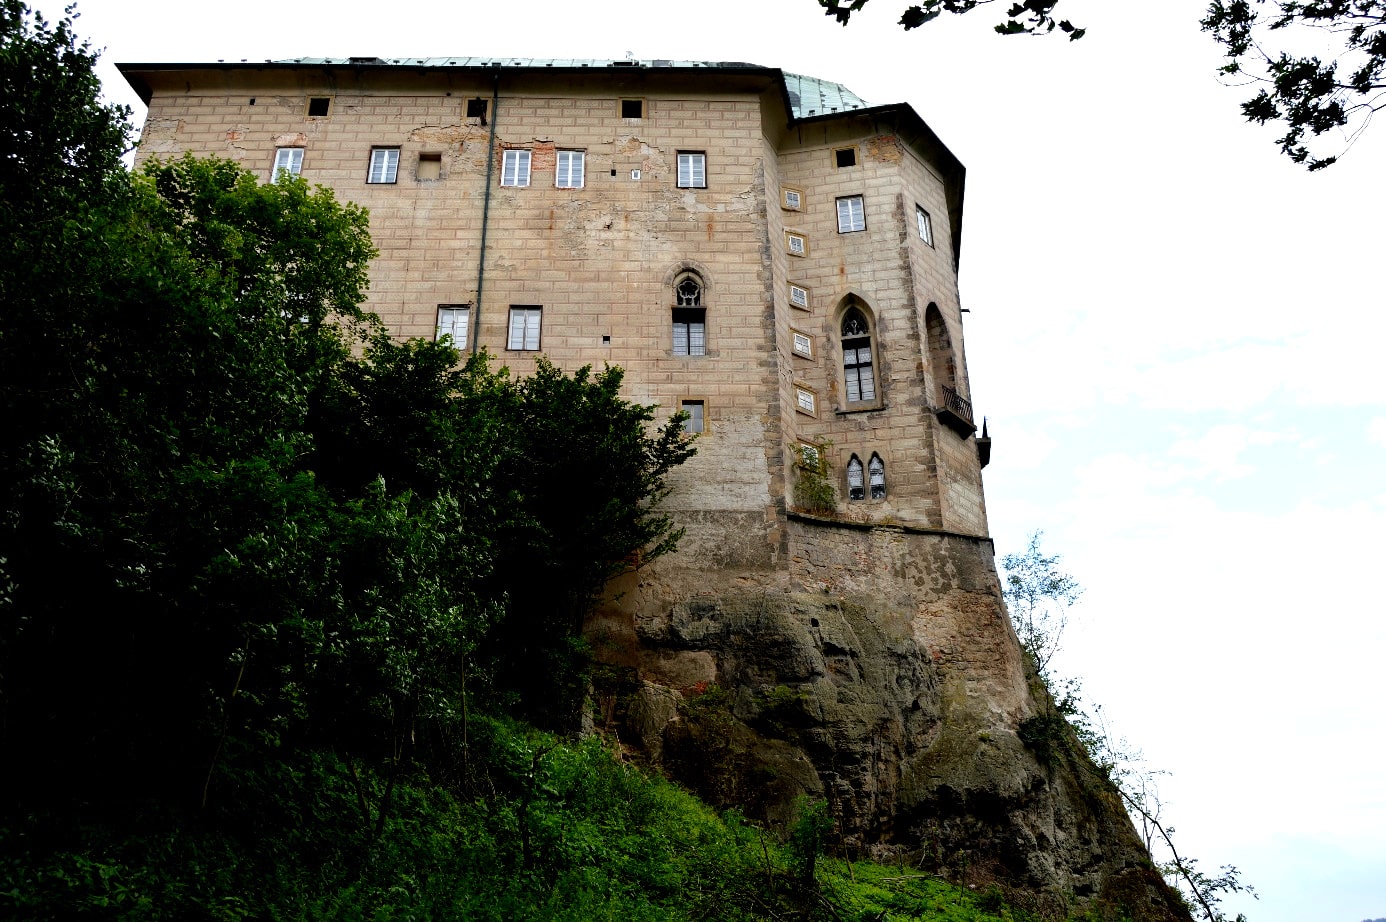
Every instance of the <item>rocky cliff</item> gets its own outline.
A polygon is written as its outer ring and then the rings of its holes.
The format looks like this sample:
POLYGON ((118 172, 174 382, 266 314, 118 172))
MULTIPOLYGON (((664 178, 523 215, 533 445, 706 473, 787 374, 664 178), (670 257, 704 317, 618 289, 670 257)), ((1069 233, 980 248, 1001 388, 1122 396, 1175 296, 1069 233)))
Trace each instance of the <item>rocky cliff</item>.
POLYGON ((904 850, 922 864, 1030 895, 1037 910, 1060 910, 1072 898, 1122 909, 1138 920, 1188 919, 1187 913, 1158 878, 1111 784, 1079 753, 1021 741, 1021 724, 1053 710, 1045 691, 1029 673, 1005 611, 989 539, 892 527, 853 526, 790 515, 776 560, 702 570, 689 565, 698 556, 682 553, 624 580, 588 624, 588 634, 602 664, 597 694, 603 720, 638 754, 717 805, 734 806, 770 824, 787 822, 800 794, 828 801, 847 852, 904 850))

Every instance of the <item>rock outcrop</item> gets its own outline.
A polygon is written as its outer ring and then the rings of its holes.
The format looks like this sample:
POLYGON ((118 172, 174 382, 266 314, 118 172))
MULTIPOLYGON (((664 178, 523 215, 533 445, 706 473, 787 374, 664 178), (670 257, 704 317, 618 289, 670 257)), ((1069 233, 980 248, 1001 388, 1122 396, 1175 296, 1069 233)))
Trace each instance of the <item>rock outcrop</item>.
POLYGON ((990 540, 892 527, 855 527, 791 515, 784 543, 790 564, 747 572, 690 570, 682 554, 625 580, 589 623, 588 634, 604 667, 598 689, 605 719, 636 752, 710 801, 773 824, 790 822, 795 800, 803 794, 828 802, 847 851, 905 849, 922 862, 1030 895, 1037 909, 1059 909, 1071 896, 1120 908, 1138 920, 1188 919, 1186 912, 1155 873, 1114 789, 1091 763, 1065 746, 1039 747, 1022 742, 1021 725, 1053 710, 1046 691, 1030 676, 1003 605, 990 540))

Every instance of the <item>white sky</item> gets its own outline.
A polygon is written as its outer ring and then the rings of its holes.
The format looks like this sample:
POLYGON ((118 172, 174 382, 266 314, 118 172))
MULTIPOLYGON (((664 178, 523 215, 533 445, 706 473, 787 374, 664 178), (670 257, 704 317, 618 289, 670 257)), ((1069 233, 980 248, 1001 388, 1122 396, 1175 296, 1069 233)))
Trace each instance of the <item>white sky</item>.
POLYGON ((1244 124, 1237 106, 1250 92, 1217 83, 1218 48, 1197 27, 1206 0, 1123 3, 1065 0, 1059 10, 1090 30, 1081 43, 992 36, 995 7, 905 33, 893 25, 907 0, 874 0, 845 30, 821 14, 813 0, 738 0, 400 4, 251 0, 214 5, 175 0, 84 0, 77 31, 105 50, 102 71, 111 98, 137 105, 112 63, 334 56, 504 55, 619 59, 626 56, 751 62, 842 82, 873 104, 909 102, 968 167, 961 279, 974 403, 996 441, 985 483, 997 552, 1020 551, 1034 529, 1088 590, 1074 612, 1060 669, 1083 678, 1086 692, 1153 765, 1170 773, 1160 787, 1181 848, 1209 870, 1233 862, 1263 898, 1225 904, 1256 922, 1354 922, 1386 915, 1386 729, 1381 662, 1386 636, 1382 597, 1370 589, 1386 528, 1386 384, 1377 348, 1386 338, 1382 283, 1385 123, 1327 172, 1310 175, 1277 153, 1274 130, 1244 124))

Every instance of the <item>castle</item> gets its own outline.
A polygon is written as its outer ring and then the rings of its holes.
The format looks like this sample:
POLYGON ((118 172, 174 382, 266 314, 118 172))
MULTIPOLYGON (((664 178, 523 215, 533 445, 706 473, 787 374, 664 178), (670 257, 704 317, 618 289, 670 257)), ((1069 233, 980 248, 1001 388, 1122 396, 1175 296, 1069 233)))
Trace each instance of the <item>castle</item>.
POLYGON ((1114 796, 1035 759, 1018 732, 1043 704, 1004 612, 980 481, 991 443, 977 437, 964 354, 957 276, 965 169, 908 104, 871 106, 838 84, 749 64, 656 60, 595 61, 462 58, 310 59, 260 63, 124 64, 119 69, 150 107, 137 158, 213 153, 264 176, 287 170, 367 208, 377 248, 368 305, 398 337, 448 336, 466 352, 483 348, 520 374, 542 353, 560 367, 621 365, 628 398, 686 414, 699 451, 679 470, 667 506, 687 532, 678 552, 621 579, 588 622, 588 638, 616 680, 595 690, 601 713, 629 746, 711 799, 781 820, 799 793, 827 800, 847 842, 929 844, 941 854, 966 851, 997 877, 1079 896, 1111 894, 1144 854, 1114 796), (717 714, 688 704, 719 688, 717 714))

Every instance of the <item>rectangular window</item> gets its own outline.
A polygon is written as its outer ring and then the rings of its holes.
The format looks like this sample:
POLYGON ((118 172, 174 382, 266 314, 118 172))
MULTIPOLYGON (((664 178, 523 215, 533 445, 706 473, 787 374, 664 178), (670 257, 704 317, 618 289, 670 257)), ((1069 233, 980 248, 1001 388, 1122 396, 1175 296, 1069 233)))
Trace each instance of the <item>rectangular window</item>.
POLYGON ((916 205, 916 216, 919 236, 926 244, 932 247, 934 245, 932 228, 930 214, 920 206, 916 205))
POLYGON ((705 308, 674 308, 673 313, 673 354, 677 356, 700 356, 705 354, 705 308))
POLYGON ((834 154, 836 166, 842 168, 855 167, 856 161, 856 148, 845 148, 836 150, 834 154))
POLYGON ((677 185, 681 188, 706 188, 706 155, 702 153, 679 153, 677 157, 677 166, 678 170, 677 185))
POLYGON ((798 308, 805 310, 810 310, 810 298, 808 289, 801 286, 791 284, 789 287, 789 299, 792 306, 798 308))
POLYGON ((812 415, 816 415, 816 398, 813 392, 803 387, 796 387, 796 406, 799 411, 812 415))
POLYGON ((331 97, 313 97, 308 100, 307 115, 310 117, 324 117, 329 116, 331 97))
POLYGON ((518 351, 539 351, 542 313, 542 306, 511 306, 510 313, 507 349, 518 351))
POLYGON ((583 188, 585 179, 584 171, 585 165, 585 151, 565 150, 558 150, 557 154, 556 173, 555 183, 557 188, 583 188))
POLYGON ((416 181, 435 181, 441 179, 441 154, 435 153, 420 153, 416 173, 416 181))
POLYGON ((526 149, 508 149, 504 151, 501 179, 501 186, 518 187, 527 187, 530 183, 531 150, 526 149))
POLYGON ((451 337, 452 345, 459 350, 465 349, 468 342, 468 329, 470 309, 469 305, 440 305, 438 309, 437 320, 436 340, 440 340, 445 336, 451 337))
POLYGON ((792 348, 794 353, 807 358, 813 358, 813 342, 811 336, 800 331, 796 330, 791 330, 792 338, 792 348))
POLYGON ((836 200, 837 206, 838 232, 843 233, 865 231, 864 204, 863 197, 858 195, 839 198, 836 200))
POLYGON ((472 98, 467 101, 466 106, 466 117, 470 119, 478 119, 484 125, 487 113, 488 101, 483 98, 472 98))
POLYGON ((271 175, 271 181, 277 180, 282 174, 293 176, 300 176, 304 153, 304 148, 277 148, 276 155, 271 175))
POLYGON ((796 211, 801 210, 802 204, 802 194, 800 190, 786 187, 782 189, 782 207, 788 210, 792 210, 796 211))
POLYGON ((798 450, 801 466, 811 469, 817 469, 820 464, 820 454, 817 446, 807 443, 800 442, 798 446, 798 450))
POLYGON ((807 240, 803 235, 793 232, 786 232, 786 243, 787 249, 790 255, 803 256, 807 255, 807 240))
POLYGON ((620 102, 620 114, 623 119, 641 119, 643 116, 643 100, 639 99, 622 99, 620 102))
POLYGON ((688 415, 684 422, 684 432, 698 434, 705 432, 705 402, 701 400, 681 400, 680 409, 688 415))
POLYGON ((400 150, 396 148, 376 148, 371 151, 370 167, 367 180, 368 184, 392 184, 396 182, 400 150))

